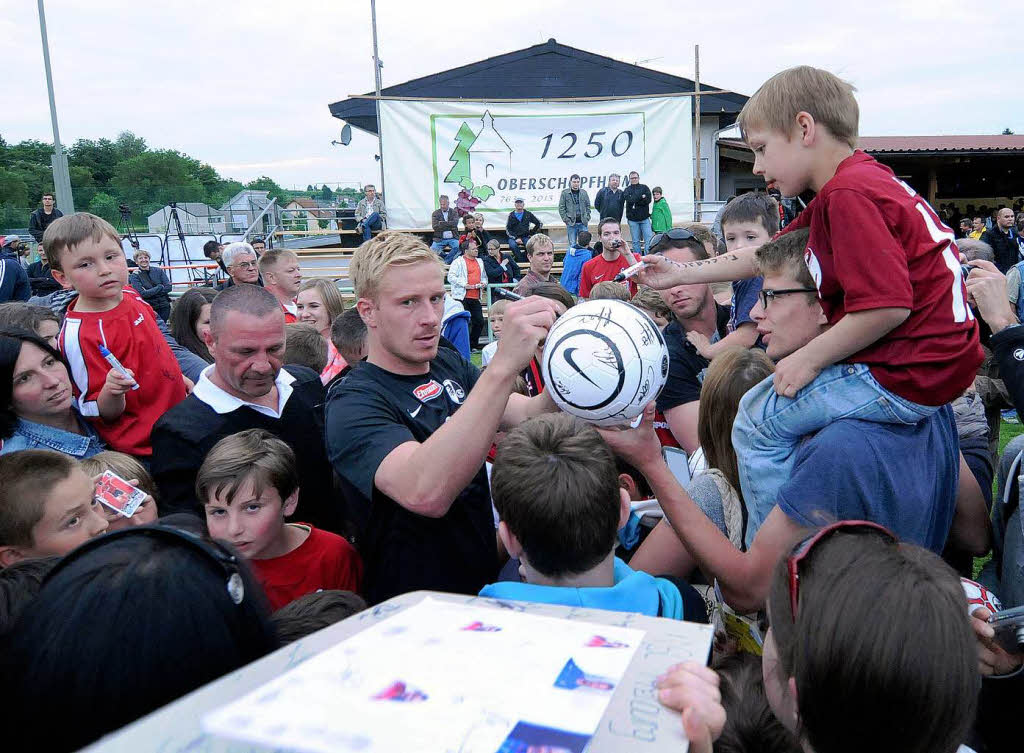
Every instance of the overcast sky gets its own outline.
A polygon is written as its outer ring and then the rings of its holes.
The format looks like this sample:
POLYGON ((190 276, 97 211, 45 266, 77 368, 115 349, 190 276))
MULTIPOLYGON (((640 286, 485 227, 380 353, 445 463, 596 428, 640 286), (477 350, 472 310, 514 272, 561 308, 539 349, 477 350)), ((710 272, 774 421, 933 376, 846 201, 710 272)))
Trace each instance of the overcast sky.
MULTIPOLYGON (((1024 57, 1018 1, 964 3, 951 0, 861 0, 854 4, 762 1, 625 3, 620 0, 518 0, 514 2, 432 3, 421 0, 378 0, 378 37, 385 86, 557 38, 559 42, 626 61, 693 78, 693 45, 700 43, 702 80, 708 84, 750 95, 772 72, 800 63, 827 68, 857 85, 862 135, 995 134, 1007 127, 1024 134, 1024 57)), ((329 115, 328 103, 374 88, 369 0, 266 1, 48 0, 46 10, 61 140, 110 137, 126 129, 144 137, 152 148, 174 148, 213 165, 225 176, 245 181, 265 173, 287 187, 326 182, 355 183, 374 180, 376 139, 357 131, 349 148, 330 146, 343 123, 329 115)), ((52 139, 36 7, 32 0, 0 0, 0 32, 4 81, 0 133, 9 142, 52 139)))

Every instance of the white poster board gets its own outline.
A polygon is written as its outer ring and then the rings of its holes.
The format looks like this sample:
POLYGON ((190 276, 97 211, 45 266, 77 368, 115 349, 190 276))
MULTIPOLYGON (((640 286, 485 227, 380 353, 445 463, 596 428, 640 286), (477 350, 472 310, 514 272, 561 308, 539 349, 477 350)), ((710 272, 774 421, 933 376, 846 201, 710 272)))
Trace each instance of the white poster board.
MULTIPOLYGON (((573 173, 579 174, 592 202, 610 174, 620 174, 624 188, 630 171, 636 170, 647 187, 661 186, 674 217, 693 217, 693 129, 690 97, 657 98, 571 103, 552 102, 508 103, 420 101, 380 101, 380 125, 383 145, 385 196, 391 228, 427 228, 439 195, 446 194, 459 210, 484 213, 488 225, 503 225, 517 197, 549 228, 563 225, 557 211, 559 198, 573 173)), ((590 222, 599 221, 595 211, 590 222)))

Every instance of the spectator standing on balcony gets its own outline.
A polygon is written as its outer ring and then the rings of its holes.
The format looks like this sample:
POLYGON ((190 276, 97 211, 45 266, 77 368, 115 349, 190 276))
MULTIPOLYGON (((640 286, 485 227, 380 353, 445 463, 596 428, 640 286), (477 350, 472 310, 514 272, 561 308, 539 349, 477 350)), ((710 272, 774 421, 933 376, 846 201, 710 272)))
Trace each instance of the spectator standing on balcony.
POLYGON ((171 307, 169 295, 172 289, 171 283, 163 269, 158 266, 152 266, 150 253, 143 249, 137 249, 134 254, 134 259, 138 268, 129 276, 129 283, 154 310, 161 320, 165 322, 169 320, 171 307))
POLYGON ((625 212, 630 230, 634 254, 641 255, 641 237, 643 241, 643 253, 647 253, 653 234, 651 220, 650 207, 652 196, 650 189, 644 184, 640 183, 638 172, 634 171, 629 174, 630 185, 624 190, 625 212))
POLYGON ((656 233, 661 232, 666 232, 672 229, 673 222, 670 208, 667 201, 664 197, 663 192, 659 185, 652 189, 653 204, 651 212, 651 223, 652 231, 656 233))
POLYGON ((514 203, 515 209, 509 214, 506 224, 506 232, 508 239, 509 249, 518 263, 527 262, 526 246, 531 236, 540 231, 543 226, 533 213, 526 209, 523 198, 517 198, 514 203))
POLYGON ((587 229, 591 213, 591 203, 587 191, 581 187, 581 177, 577 174, 573 174, 570 178, 570 187, 563 190, 559 202, 559 214, 566 226, 569 246, 575 246, 578 232, 587 229))
POLYGON ((611 174, 608 179, 608 185, 599 190, 594 201, 594 205, 600 219, 611 218, 615 219, 621 224, 624 208, 624 193, 620 187, 620 177, 616 174, 611 174))
POLYGON ((54 195, 48 192, 43 194, 42 199, 42 207, 37 209, 30 215, 29 226, 29 231, 37 243, 41 243, 46 228, 55 220, 63 216, 62 212, 55 208, 54 195))
POLYGON ((995 226, 981 234, 980 240, 990 245, 995 257, 995 263, 999 270, 1004 274, 1020 260, 1020 254, 1017 233, 1014 227, 1014 217, 1013 210, 1007 206, 997 211, 995 226))
POLYGON ((458 230, 459 215, 457 211, 449 206, 449 196, 441 194, 438 199, 439 207, 432 213, 431 222, 433 233, 433 241, 431 245, 432 250, 440 254, 446 263, 450 264, 457 254, 459 249, 458 230))
POLYGON ((384 230, 387 226, 387 213, 383 199, 376 194, 375 185, 367 184, 364 189, 364 198, 359 201, 355 209, 356 228, 366 242, 370 239, 374 230, 384 230))

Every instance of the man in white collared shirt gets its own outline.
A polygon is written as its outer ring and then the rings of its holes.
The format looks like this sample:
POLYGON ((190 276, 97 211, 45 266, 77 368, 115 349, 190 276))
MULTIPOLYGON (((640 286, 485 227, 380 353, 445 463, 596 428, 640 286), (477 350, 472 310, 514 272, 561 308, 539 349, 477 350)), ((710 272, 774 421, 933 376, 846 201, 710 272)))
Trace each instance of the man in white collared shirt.
POLYGON ((262 427, 289 444, 296 453, 302 482, 296 519, 333 532, 343 531, 343 505, 333 494, 332 473, 323 444, 323 412, 324 390, 318 374, 308 368, 292 364, 284 368, 285 336, 284 316, 279 301, 268 291, 257 286, 234 286, 218 295, 211 308, 210 330, 205 339, 215 363, 204 370, 190 397, 165 414, 153 429, 153 476, 161 492, 160 513, 185 512, 204 514, 194 490, 196 473, 210 448, 222 438, 247 429, 262 427))

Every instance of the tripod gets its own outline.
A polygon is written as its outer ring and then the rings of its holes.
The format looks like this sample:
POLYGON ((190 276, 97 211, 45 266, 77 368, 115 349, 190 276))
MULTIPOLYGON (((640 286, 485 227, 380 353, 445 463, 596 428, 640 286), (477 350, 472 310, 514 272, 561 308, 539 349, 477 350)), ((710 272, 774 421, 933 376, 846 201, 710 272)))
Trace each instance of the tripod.
MULTIPOLYGON (((170 202, 167 226, 165 232, 163 247, 166 253, 166 263, 170 265, 171 257, 169 245, 172 229, 180 244, 182 252, 182 258, 185 264, 190 265, 192 263, 184 233, 178 213, 176 202, 170 202)), ((189 270, 189 278, 193 280, 197 279, 197 271, 190 267, 189 270)), ((204 280, 207 276, 205 270, 202 273, 204 280)))
POLYGON ((118 208, 120 217, 119 224, 119 230, 123 238, 127 238, 134 249, 139 249, 140 247, 138 236, 135 232, 131 221, 132 209, 126 204, 120 204, 118 208))

